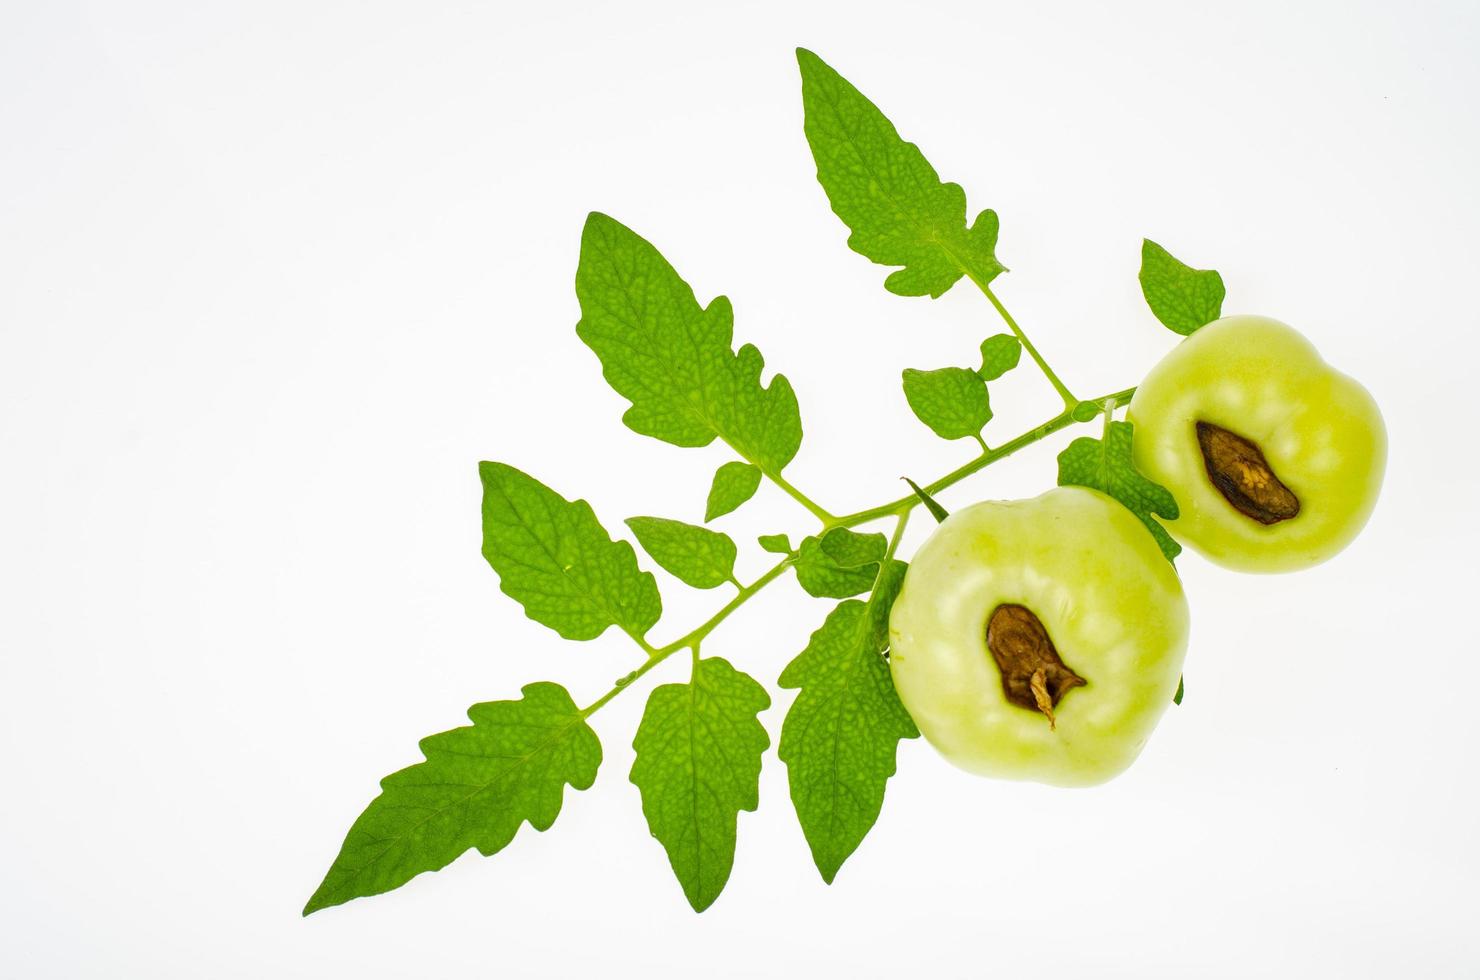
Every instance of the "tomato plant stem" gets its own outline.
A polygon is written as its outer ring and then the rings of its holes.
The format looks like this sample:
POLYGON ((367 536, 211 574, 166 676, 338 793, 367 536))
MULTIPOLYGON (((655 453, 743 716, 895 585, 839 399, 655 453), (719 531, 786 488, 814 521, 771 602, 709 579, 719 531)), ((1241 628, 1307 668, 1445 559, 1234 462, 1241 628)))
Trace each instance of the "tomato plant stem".
MULTIPOLYGON (((989 465, 1074 423, 1072 405, 1056 416, 993 449, 987 450, 974 459, 923 487, 927 493, 932 495, 979 471, 989 465)), ((851 527, 900 513, 911 508, 920 501, 911 493, 888 503, 836 518, 830 526, 851 527)), ((1101 403, 1112 402, 1117 406, 1128 403, 1135 391, 1134 387, 1093 399, 1101 403)))
POLYGON ((1071 409, 1078 401, 1050 367, 1015 320, 988 285, 972 274, 971 278, 995 309, 1062 399, 1067 409, 1071 409))
MULTIPOLYGON (((654 647, 641 637, 633 638, 648 655, 643 664, 622 678, 607 692, 582 710, 582 717, 588 717, 676 651, 691 647, 697 659, 699 644, 733 612, 786 571, 795 559, 795 555, 788 555, 750 584, 740 587, 736 595, 707 620, 677 639, 661 647, 654 647)), ((824 528, 851 527, 889 516, 897 519, 880 566, 880 579, 898 549, 911 512, 920 501, 914 494, 852 514, 836 517, 815 504, 778 476, 766 475, 821 520, 824 528)), ((1071 401, 1061 413, 993 449, 987 449, 974 459, 926 485, 926 492, 933 495, 990 465, 1074 423, 1074 408, 1079 402, 1071 401)), ((1093 399, 1104 406, 1105 418, 1109 418, 1112 409, 1128 403, 1137 389, 1133 387, 1093 399)), ((1067 398, 1067 389, 1060 390, 1067 398)), ((1021 338, 1032 354, 1031 347, 1021 338)))
POLYGON ((835 519, 831 513, 817 504, 778 474, 766 473, 765 475, 776 485, 816 517, 825 525, 831 524, 835 519))
POLYGON ((683 636, 659 648, 653 648, 644 641, 638 641, 649 654, 647 660, 640 666, 617 681, 611 689, 594 702, 582 710, 582 716, 587 717, 603 706, 635 681, 675 652, 692 646, 696 659, 700 642, 733 612, 785 571, 790 565, 793 559, 789 556, 779 562, 748 586, 741 587, 738 593, 723 607, 706 621, 683 636))

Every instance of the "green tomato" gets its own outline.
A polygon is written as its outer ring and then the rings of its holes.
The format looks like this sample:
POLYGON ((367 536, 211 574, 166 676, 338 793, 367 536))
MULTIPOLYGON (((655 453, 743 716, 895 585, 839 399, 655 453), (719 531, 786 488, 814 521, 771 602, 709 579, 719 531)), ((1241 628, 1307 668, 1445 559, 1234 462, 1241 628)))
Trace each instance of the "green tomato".
POLYGON ((1359 383, 1329 366, 1302 334, 1275 320, 1255 316, 1229 316, 1204 326, 1178 345, 1154 367, 1136 391, 1127 413, 1134 426, 1133 453, 1137 468, 1176 496, 1180 518, 1164 522, 1172 535, 1218 564, 1244 571, 1288 571, 1312 566, 1340 552, 1365 525, 1375 505, 1385 468, 1387 442, 1383 420, 1374 400, 1359 383))
POLYGON ((898 694, 924 736, 951 762, 974 773, 1068 786, 1092 785, 1112 778, 1133 763, 1177 690, 1188 637, 1189 613, 1178 575, 1133 513, 1101 492, 1078 487, 1061 487, 1029 500, 982 502, 949 515, 914 556, 890 616, 890 667, 898 694))

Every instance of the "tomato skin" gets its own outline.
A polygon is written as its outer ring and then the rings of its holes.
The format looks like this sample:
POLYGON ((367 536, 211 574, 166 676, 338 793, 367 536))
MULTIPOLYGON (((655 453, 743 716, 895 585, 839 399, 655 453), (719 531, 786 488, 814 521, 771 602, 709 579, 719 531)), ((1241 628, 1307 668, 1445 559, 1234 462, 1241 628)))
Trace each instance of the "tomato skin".
POLYGON ((1188 640, 1189 614, 1179 577, 1135 515, 1106 495, 1081 487, 1060 487, 1028 500, 982 502, 952 513, 914 556, 890 617, 890 667, 899 697, 928 741, 951 762, 973 773, 1066 786, 1091 786, 1116 776, 1135 760, 1176 691, 1188 640), (1054 729, 1043 714, 1010 702, 1003 691, 1001 674, 985 642, 987 619, 1002 604, 1024 605, 1041 620, 1064 662, 1088 682, 1066 693, 1057 706, 1054 729))
POLYGON ((1145 378, 1130 403, 1127 416, 1135 424, 1133 450, 1137 469, 1169 490, 1179 503, 1180 518, 1163 522, 1173 536, 1218 565, 1247 572, 1284 572, 1310 567, 1339 553, 1364 527, 1376 503, 1385 469, 1387 440, 1382 416, 1370 394, 1356 381, 1331 367, 1301 334, 1279 321, 1259 316, 1229 316, 1201 328, 1168 353, 1145 378), (1194 428, 1199 420, 1218 425, 1257 443, 1276 475, 1300 500, 1299 514, 1267 526, 1238 512, 1210 481, 1194 428))

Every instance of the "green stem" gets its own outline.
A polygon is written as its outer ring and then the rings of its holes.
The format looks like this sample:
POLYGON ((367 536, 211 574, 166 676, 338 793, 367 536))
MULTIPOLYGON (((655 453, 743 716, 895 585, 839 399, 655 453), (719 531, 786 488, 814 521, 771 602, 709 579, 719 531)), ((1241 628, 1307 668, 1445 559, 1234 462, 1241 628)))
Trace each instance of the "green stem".
POLYGON ((1053 371, 1031 342, 1028 337, 988 285, 975 276, 971 275, 973 281, 995 308, 998 313, 1065 403, 1066 408, 1071 408, 1078 402, 1075 397, 1053 371))
POLYGON ((866 615, 871 618, 880 593, 880 585, 885 579, 900 544, 911 514, 911 510, 905 510, 899 514, 894 530, 890 538, 884 555, 879 564, 879 569, 872 588, 868 597, 866 615))
MULTIPOLYGON (((691 648, 697 661, 699 644, 732 613, 782 574, 796 558, 789 554, 748 586, 740 586, 736 595, 706 621, 672 642, 656 648, 640 637, 633 638, 649 654, 644 663, 618 681, 613 688, 582 710, 582 717, 588 717, 678 650, 691 648)), ((880 565, 881 577, 899 547, 911 512, 920 499, 912 494, 886 504, 837 518, 813 503, 779 477, 767 474, 775 482, 822 521, 825 527, 850 527, 887 516, 896 516, 897 522, 880 565)), ((924 488, 932 495, 993 463, 1074 423, 1073 409, 1076 404, 1044 365, 1045 371, 1065 396, 1068 403, 1065 411, 994 449, 986 450, 975 459, 933 481, 924 488)), ((1108 421, 1113 409, 1128 403, 1136 389, 1130 388, 1094 399, 1105 406, 1104 415, 1108 421)), ((1020 339, 1032 354, 1032 349, 1019 333, 1020 339)))
POLYGON ((622 678, 605 694, 582 710, 580 715, 584 718, 588 717, 630 686, 635 681, 665 659, 666 654, 653 654, 639 667, 622 678))
MULTIPOLYGON (((993 463, 1074 423, 1072 406, 1068 406, 1062 413, 995 448, 983 453, 973 460, 928 484, 924 488, 928 494, 933 495, 993 463)), ((836 518, 831 526, 851 527, 877 519, 906 512, 918 503, 918 498, 911 494, 886 504, 836 518)), ((1094 399, 1099 402, 1113 402, 1116 407, 1128 403, 1136 389, 1131 388, 1094 399)))
POLYGON ((650 651, 648 659, 639 667, 622 678, 606 693, 581 711, 583 717, 588 717, 673 653, 684 648, 694 647, 696 657, 699 643, 736 609, 780 575, 790 566, 792 559, 788 557, 779 562, 750 585, 741 588, 734 598, 706 621, 683 636, 662 647, 654 649, 644 643, 644 648, 650 651))
POLYGON ((785 571, 791 565, 792 557, 783 559, 748 586, 743 587, 731 600, 708 620, 685 635, 660 648, 655 656, 664 657, 679 649, 699 643, 735 610, 785 571))
POLYGON ((767 472, 765 474, 772 482, 815 516, 825 525, 831 524, 835 519, 832 514, 813 501, 783 478, 779 473, 774 474, 767 472))
POLYGON ((880 564, 880 578, 885 570, 894 556, 902 539, 904 531, 910 516, 910 511, 906 510, 900 514, 893 532, 889 540, 885 554, 880 564))

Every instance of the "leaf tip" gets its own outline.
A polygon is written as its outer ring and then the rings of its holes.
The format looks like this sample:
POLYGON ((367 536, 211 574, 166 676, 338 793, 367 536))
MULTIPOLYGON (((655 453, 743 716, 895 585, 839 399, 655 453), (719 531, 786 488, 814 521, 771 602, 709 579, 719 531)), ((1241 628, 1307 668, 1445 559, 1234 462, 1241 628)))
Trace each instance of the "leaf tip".
POLYGON ((309 898, 302 910, 301 916, 306 918, 314 913, 337 903, 328 899, 324 894, 325 886, 322 882, 319 887, 309 898))
POLYGON ((607 240, 624 236, 636 237, 634 232, 615 218, 603 212, 593 210, 588 213, 582 229, 583 258, 586 244, 594 240, 607 240))

